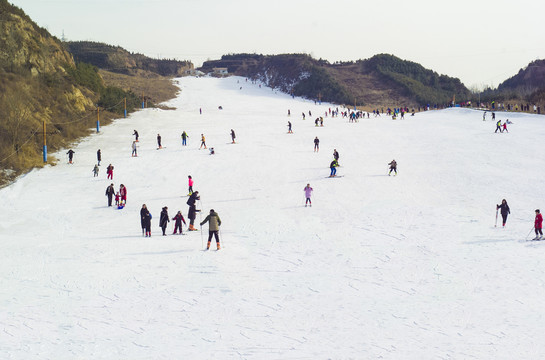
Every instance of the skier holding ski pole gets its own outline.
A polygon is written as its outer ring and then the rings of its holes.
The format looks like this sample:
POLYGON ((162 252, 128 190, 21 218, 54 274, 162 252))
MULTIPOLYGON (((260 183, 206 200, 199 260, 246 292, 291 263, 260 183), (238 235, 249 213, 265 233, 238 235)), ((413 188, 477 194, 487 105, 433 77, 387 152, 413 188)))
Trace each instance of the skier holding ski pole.
POLYGON ((495 227, 497 226, 498 212, 498 210, 500 210, 502 217, 502 226, 505 227, 506 222, 508 215, 509 213, 510 215, 510 209, 505 199, 503 199, 501 203, 501 204, 496 206, 496 222, 495 227))
POLYGON ((220 250, 220 242, 218 234, 219 230, 219 228, 221 225, 221 220, 218 215, 212 208, 209 215, 200 223, 202 230, 202 225, 208 222, 209 222, 209 234, 208 239, 207 246, 206 250, 209 250, 212 238, 214 236, 216 240, 217 250, 220 250))
POLYGON ((534 226, 536 237, 533 239, 531 240, 541 240, 543 235, 542 228, 543 218, 541 214, 539 209, 536 209, 535 211, 536 215, 535 219, 534 226))

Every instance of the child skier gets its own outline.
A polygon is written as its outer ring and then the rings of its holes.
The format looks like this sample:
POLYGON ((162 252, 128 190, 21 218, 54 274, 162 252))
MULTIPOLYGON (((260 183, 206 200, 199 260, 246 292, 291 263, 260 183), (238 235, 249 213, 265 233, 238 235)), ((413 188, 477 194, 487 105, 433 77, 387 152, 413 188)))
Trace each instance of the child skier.
POLYGON ((181 212, 182 211, 178 211, 176 215, 172 220, 176 221, 175 222, 175 225, 173 234, 177 234, 177 230, 179 229, 179 233, 182 234, 183 234, 182 227, 182 221, 185 226, 186 224, 186 222, 181 212))
POLYGON ((394 158, 388 165, 389 165, 389 171, 388 175, 390 176, 391 172, 393 171, 396 173, 393 175, 397 175, 397 163, 394 158))
POLYGON ((194 182, 192 178, 193 177, 189 175, 188 178, 188 196, 191 196, 193 193, 193 186, 194 182))
POLYGON ((505 227, 506 222, 508 215, 509 213, 510 215, 510 209, 505 199, 503 199, 500 205, 497 205, 497 210, 499 209, 502 216, 502 226, 505 227))
POLYGON ((307 203, 311 204, 310 205, 310 207, 312 206, 311 197, 311 196, 313 189, 314 188, 310 187, 310 183, 309 185, 308 183, 304 189, 306 199, 305 203, 305 207, 307 207, 307 203))
POLYGON ((543 218, 541 214, 539 209, 536 209, 535 212, 536 214, 534 227, 536 236, 533 240, 538 240, 542 239, 543 234, 542 229, 543 218))

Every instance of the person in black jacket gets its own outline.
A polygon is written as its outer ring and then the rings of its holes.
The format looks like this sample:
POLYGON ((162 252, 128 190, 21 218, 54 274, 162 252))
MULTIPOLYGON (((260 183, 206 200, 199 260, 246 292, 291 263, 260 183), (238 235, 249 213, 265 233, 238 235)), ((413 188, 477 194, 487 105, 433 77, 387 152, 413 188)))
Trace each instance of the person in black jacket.
POLYGON ((187 205, 189 205, 188 216, 190 223, 188 230, 193 231, 198 230, 194 227, 194 223, 196 216, 196 212, 201 211, 196 209, 196 205, 195 204, 197 200, 200 200, 199 192, 195 191, 189 198, 187 202, 187 205))
POLYGON ((97 156, 98 166, 100 166, 101 158, 101 151, 99 148, 97 151, 97 156))
POLYGON ((142 232, 145 237, 151 237, 151 215, 145 204, 143 204, 140 212, 141 222, 142 232))
POLYGON ((112 183, 111 185, 107 187, 105 195, 108 197, 108 206, 111 207, 112 205, 112 199, 115 194, 114 184, 112 183))
POLYGON ((71 149, 67 152, 69 159, 69 164, 72 164, 73 156, 73 155, 75 152, 71 149))
POLYGON ((163 207, 160 215, 160 219, 159 224, 162 229, 163 235, 164 236, 166 236, 166 230, 168 223, 170 220, 168 213, 168 207, 164 206, 166 207, 163 207))
POLYGON ((500 205, 497 205, 497 211, 499 208, 502 216, 502 217, 503 223, 502 221, 502 226, 505 227, 506 222, 508 215, 509 213, 510 215, 510 209, 505 199, 503 199, 500 205))

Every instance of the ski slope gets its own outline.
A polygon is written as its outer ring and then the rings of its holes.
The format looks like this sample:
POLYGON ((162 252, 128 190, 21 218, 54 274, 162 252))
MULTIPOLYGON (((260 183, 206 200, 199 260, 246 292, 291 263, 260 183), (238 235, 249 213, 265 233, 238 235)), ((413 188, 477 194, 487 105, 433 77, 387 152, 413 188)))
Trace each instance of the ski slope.
POLYGON ((465 109, 430 111, 394 121, 385 116, 349 123, 347 119, 324 117, 324 127, 314 127, 314 119, 333 105, 310 102, 234 78, 177 78, 181 93, 167 104, 177 110, 145 109, 117 121, 74 146, 74 165, 66 164, 66 150, 57 154, 59 165, 33 171, 0 191, 0 350, 2 359, 531 359, 544 358, 545 242, 523 241, 533 226, 535 208, 545 209, 543 140, 545 136, 545 117, 534 115, 496 112, 496 119, 510 119, 509 133, 495 134, 493 121, 482 121, 482 112, 465 109), (171 236, 174 224, 170 222, 167 236, 162 236, 158 225, 161 208, 168 205, 170 219, 181 209, 187 220, 187 176, 191 174, 201 195, 202 218, 213 208, 221 218, 222 251, 202 251, 208 230, 171 236), (106 207, 106 168, 110 162, 115 167, 113 180, 116 190, 124 183, 128 191, 127 206, 121 210, 106 207), (145 202, 153 215, 151 239, 142 237, 138 212, 145 202), (495 206, 505 197, 511 209, 506 228, 495 227, 495 206), (340 153, 338 178, 327 178, 334 148, 340 153), (139 157, 130 157, 134 128, 140 133, 139 157), (313 188, 313 207, 305 207, 303 189, 308 182, 313 188), (93 178, 92 170, 99 147, 103 156, 99 177, 93 178), (386 176, 391 159, 398 161, 398 176, 386 176), (201 132, 216 155, 199 149, 201 132), (185 130, 189 135, 188 146, 182 148, 180 135, 185 130), (313 152, 313 138, 320 138, 320 152, 313 152), (237 133, 237 144, 230 144, 230 128, 237 133), (164 148, 157 151, 156 137, 159 132, 164 148), (293 123, 293 134, 287 134, 287 120, 293 123))

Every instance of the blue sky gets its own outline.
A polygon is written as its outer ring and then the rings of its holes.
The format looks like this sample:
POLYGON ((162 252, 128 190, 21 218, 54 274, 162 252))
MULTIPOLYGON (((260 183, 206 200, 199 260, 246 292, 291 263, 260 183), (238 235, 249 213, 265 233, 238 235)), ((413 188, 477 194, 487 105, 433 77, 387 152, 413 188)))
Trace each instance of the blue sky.
POLYGON ((545 57, 545 44, 540 37, 543 32, 540 23, 540 14, 545 13, 545 3, 523 0, 514 3, 503 0, 489 1, 476 1, 462 0, 454 2, 423 0, 412 1, 388 0, 372 2, 348 0, 327 1, 323 0, 279 0, 275 1, 247 0, 222 1, 214 0, 28 0, 8 0, 23 9, 33 20, 59 38, 64 34, 68 40, 91 40, 120 46, 128 50, 154 57, 192 60, 198 67, 205 59, 216 59, 225 53, 252 52, 265 54, 304 53, 331 61, 365 59, 379 53, 387 53, 416 62, 439 73, 460 78, 467 86, 496 86, 533 60, 545 57))

